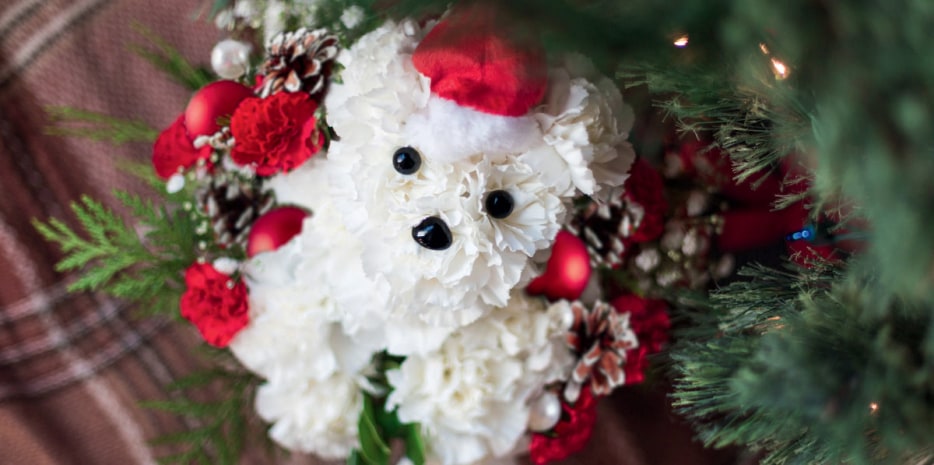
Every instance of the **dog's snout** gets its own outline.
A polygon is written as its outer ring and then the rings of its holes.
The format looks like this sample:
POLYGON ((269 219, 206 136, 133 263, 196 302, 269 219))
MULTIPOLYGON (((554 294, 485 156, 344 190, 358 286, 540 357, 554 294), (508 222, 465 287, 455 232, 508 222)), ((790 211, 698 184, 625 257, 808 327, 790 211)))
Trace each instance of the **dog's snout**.
POLYGON ((416 226, 412 228, 412 238, 420 245, 431 250, 444 250, 451 246, 452 242, 452 236, 450 230, 445 222, 440 218, 433 216, 424 219, 416 226))

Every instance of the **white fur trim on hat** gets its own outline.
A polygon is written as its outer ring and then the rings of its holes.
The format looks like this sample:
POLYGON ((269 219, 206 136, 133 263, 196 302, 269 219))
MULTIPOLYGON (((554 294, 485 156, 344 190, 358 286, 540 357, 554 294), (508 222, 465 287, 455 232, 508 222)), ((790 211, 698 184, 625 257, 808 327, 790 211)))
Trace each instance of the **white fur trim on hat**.
POLYGON ((411 145, 434 160, 442 162, 452 162, 479 154, 494 158, 489 160, 494 162, 500 157, 510 154, 519 154, 532 148, 536 143, 540 144, 543 136, 538 124, 531 116, 510 117, 485 113, 461 106, 450 100, 432 94, 426 106, 408 118, 404 128, 405 140, 411 145))

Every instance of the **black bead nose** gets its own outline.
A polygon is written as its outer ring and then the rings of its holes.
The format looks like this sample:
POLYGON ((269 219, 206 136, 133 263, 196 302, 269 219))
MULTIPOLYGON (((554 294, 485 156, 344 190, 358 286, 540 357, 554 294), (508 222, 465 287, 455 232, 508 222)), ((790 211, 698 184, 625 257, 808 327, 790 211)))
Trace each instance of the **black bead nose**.
POLYGON ((412 229, 412 238, 420 245, 431 250, 443 250, 451 246, 452 242, 452 235, 447 225, 442 219, 433 216, 425 219, 412 229))

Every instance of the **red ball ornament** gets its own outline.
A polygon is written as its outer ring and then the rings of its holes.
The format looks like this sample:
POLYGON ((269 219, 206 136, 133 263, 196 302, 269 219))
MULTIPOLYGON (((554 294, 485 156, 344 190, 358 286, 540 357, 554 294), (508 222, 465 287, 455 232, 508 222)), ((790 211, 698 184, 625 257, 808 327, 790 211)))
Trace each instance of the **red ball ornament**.
POLYGON ((217 120, 223 117, 230 117, 241 101, 254 95, 252 89, 234 81, 222 80, 208 84, 195 93, 187 105, 185 112, 185 123, 189 136, 193 139, 202 135, 212 135, 220 129, 217 120))
POLYGON ((736 209, 725 212, 721 215, 723 220, 722 230, 717 239, 717 244, 719 251, 727 253, 745 252, 780 244, 784 240, 785 236, 803 227, 807 220, 807 211, 803 202, 798 202, 780 210, 772 210, 767 208, 749 209, 736 209))
POLYGON ((562 230, 558 234, 543 275, 533 280, 527 288, 527 292, 532 295, 544 295, 552 300, 564 299, 575 300, 580 297, 587 285, 591 274, 590 258, 585 243, 572 233, 562 230))
POLYGON ((251 228, 247 244, 247 257, 252 257, 260 253, 275 250, 289 241, 301 232, 303 221, 310 214, 301 208, 287 206, 274 209, 261 216, 251 228))

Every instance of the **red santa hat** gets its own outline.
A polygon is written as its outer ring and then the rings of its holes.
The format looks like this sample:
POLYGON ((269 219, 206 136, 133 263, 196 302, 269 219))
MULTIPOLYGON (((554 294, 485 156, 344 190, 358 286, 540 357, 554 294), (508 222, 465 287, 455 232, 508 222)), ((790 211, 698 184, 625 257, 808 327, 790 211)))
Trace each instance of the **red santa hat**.
POLYGON ((431 93, 461 105, 489 114, 515 117, 524 115, 544 98, 547 85, 547 67, 541 47, 535 42, 501 29, 503 21, 496 21, 494 10, 484 3, 474 3, 454 11, 435 26, 416 48, 412 59, 417 71, 431 79, 431 93))
POLYGON ((541 45, 513 33, 490 5, 480 2, 473 2, 454 9, 435 26, 418 45, 411 59, 419 73, 430 79, 431 99, 426 112, 408 121, 410 135, 423 141, 441 157, 453 160, 477 153, 521 152, 528 149, 543 136, 531 115, 533 109, 541 103, 546 93, 549 72, 541 45))

